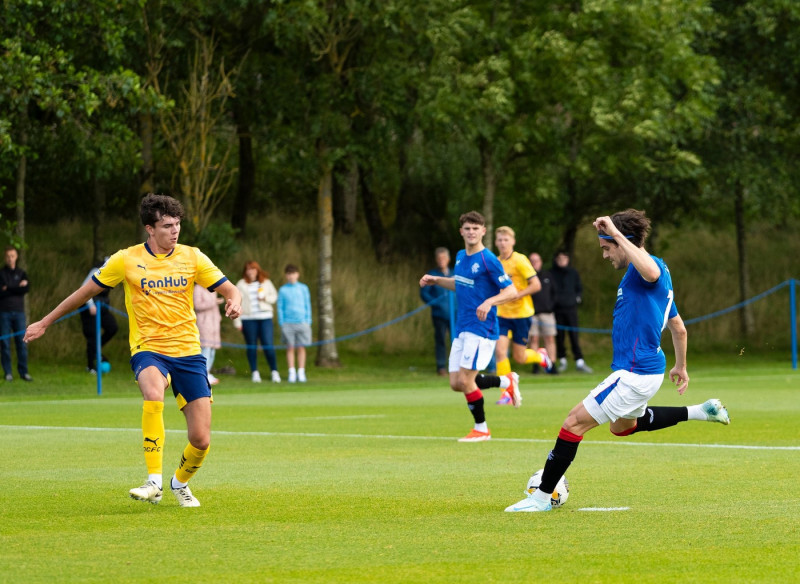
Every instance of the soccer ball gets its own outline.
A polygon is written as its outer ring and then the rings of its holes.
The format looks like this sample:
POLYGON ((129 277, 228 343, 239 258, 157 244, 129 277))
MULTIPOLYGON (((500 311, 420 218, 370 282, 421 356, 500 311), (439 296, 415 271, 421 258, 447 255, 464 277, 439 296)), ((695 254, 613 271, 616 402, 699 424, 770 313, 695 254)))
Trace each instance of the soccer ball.
MULTIPOLYGON (((551 496, 551 504, 553 508, 559 507, 565 504, 569 496, 569 484, 565 476, 562 476, 558 482, 554 491, 551 496)), ((532 494, 539 486, 541 482, 541 478, 544 470, 542 468, 531 476, 527 484, 526 491, 532 494)))
POLYGON ((100 368, 101 373, 105 374, 110 372, 111 368, 111 364, 109 362, 105 361, 101 361, 100 368))

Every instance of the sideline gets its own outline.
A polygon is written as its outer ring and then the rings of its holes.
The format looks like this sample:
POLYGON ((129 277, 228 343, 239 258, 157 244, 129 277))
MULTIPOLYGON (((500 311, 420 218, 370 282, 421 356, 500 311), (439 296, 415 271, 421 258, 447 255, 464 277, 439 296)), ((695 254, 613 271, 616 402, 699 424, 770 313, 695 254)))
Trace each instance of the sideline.
MULTIPOLYGON (((455 441, 458 437, 440 436, 413 436, 378 434, 330 433, 304 432, 234 431, 212 430, 212 435, 232 436, 283 437, 380 439, 405 440, 438 440, 455 441)), ((716 449, 749 450, 782 451, 800 451, 800 446, 773 446, 751 445, 680 443, 627 442, 602 440, 596 441, 586 440, 581 446, 604 445, 640 447, 666 447, 716 449)), ((141 428, 80 427, 64 426, 20 425, 0 425, 0 430, 31 431, 49 430, 87 432, 132 432, 141 433, 141 428)), ((497 438, 492 437, 491 442, 522 443, 552 443, 553 439, 497 438)), ((185 430, 173 429, 167 429, 166 433, 185 434, 185 430)))

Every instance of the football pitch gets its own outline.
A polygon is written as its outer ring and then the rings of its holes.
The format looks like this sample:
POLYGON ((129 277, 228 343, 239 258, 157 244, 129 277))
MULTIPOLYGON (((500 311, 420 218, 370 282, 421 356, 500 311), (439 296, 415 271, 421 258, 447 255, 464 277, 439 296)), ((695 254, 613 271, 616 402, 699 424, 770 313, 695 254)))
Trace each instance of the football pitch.
MULTIPOLYGON (((80 391, 70 389, 70 376, 38 377, 27 394, 0 392, 0 470, 0 582, 393 583, 666 582, 790 582, 798 580, 800 549, 800 375, 786 365, 690 368, 691 386, 683 398, 666 382, 652 405, 687 405, 718 396, 731 412, 731 426, 691 421, 662 431, 615 439, 604 425, 587 434, 567 475, 571 489, 567 505, 548 513, 503 513, 504 508, 522 498, 527 478, 542 465, 566 414, 603 375, 522 376, 523 406, 518 410, 493 405, 500 390, 485 391, 492 441, 468 445, 455 441, 472 427, 464 398, 451 392, 442 378, 394 375, 393 381, 363 379, 353 383, 263 384, 257 391, 245 377, 225 379, 215 391, 214 428, 210 455, 191 485, 203 507, 183 510, 168 491, 159 506, 133 501, 126 493, 145 479, 140 433, 141 399, 127 375, 109 376, 109 394, 97 397, 84 377, 80 391)), ((185 424, 172 399, 166 406, 165 476, 173 472, 185 444, 185 424)))

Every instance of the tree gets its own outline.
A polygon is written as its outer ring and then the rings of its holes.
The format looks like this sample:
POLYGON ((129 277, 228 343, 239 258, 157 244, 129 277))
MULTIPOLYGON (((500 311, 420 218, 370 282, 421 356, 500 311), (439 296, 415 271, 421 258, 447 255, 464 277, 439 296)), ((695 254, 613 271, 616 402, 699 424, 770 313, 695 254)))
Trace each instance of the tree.
MULTIPOLYGON (((698 146, 709 172, 710 180, 704 193, 704 217, 729 224, 732 217, 736 234, 739 301, 750 299, 749 258, 747 240, 748 225, 754 218, 779 223, 799 212, 796 193, 798 140, 799 93, 796 79, 800 70, 800 28, 800 4, 772 0, 713 2, 718 17, 717 24, 706 37, 706 50, 722 66, 723 81, 718 90, 719 109, 716 123, 705 132, 698 146)), ((749 304, 739 310, 741 334, 746 338, 754 331, 754 318, 749 304)))
MULTIPOLYGON (((541 18, 517 43, 533 48, 530 70, 519 80, 520 92, 532 101, 523 107, 532 114, 538 139, 536 166, 555 178, 547 212, 560 215, 563 226, 563 246, 571 251, 578 225, 600 213, 606 213, 622 205, 639 204, 637 182, 700 177, 702 170, 699 156, 688 145, 691 138, 699 135, 713 117, 718 71, 712 58, 697 52, 693 46, 712 15, 702 0, 647 1, 638 3, 598 2, 578 6, 551 2, 541 18)), ((674 199, 673 215, 686 207, 686 199, 674 199)))
POLYGON ((113 157, 117 150, 106 148, 111 144, 119 145, 129 141, 126 125, 115 121, 123 110, 134 106, 143 95, 139 77, 121 63, 125 39, 130 35, 128 14, 135 6, 133 2, 121 2, 110 11, 105 3, 93 0, 79 3, 67 0, 44 3, 27 0, 11 0, 4 3, 4 17, 0 22, 3 50, 0 59, 0 145, 0 156, 12 161, 15 168, 15 204, 17 216, 17 237, 23 241, 26 218, 28 167, 32 158, 55 138, 77 143, 81 146, 69 153, 76 168, 86 161, 100 162, 97 171, 114 165, 113 157), (106 149, 96 149, 100 142, 106 149))
MULTIPOLYGON (((174 107, 163 111, 160 120, 160 128, 175 161, 174 181, 185 202, 187 215, 196 233, 201 232, 208 224, 214 212, 231 185, 236 171, 227 163, 235 146, 229 125, 225 124, 228 113, 225 102, 234 95, 233 80, 238 69, 226 70, 224 59, 218 59, 215 54, 217 43, 213 37, 208 37, 195 30, 195 41, 188 68, 189 75, 179 88, 174 107)), ((162 96, 167 96, 167 85, 156 77, 153 81, 155 90, 162 96)))

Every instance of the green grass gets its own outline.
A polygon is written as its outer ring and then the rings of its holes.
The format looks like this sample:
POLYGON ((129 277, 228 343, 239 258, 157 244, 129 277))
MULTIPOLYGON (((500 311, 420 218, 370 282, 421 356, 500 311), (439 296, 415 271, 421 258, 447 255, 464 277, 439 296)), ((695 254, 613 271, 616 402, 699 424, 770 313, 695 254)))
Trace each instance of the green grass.
MULTIPOLYGON (((144 479, 139 428, 141 401, 129 374, 116 367, 97 398, 93 380, 73 366, 40 370, 33 383, 0 385, 0 467, 4 479, 0 501, 0 582, 324 582, 525 583, 533 581, 580 582, 786 582, 796 580, 800 508, 795 482, 800 470, 798 375, 787 363, 705 359, 691 368, 692 386, 682 398, 666 383, 651 404, 684 405, 719 396, 728 406, 734 421, 730 426, 692 422, 658 432, 617 440, 602 426, 587 435, 568 474, 572 493, 565 507, 546 514, 505 514, 504 507, 520 499, 529 474, 541 467, 568 409, 583 397, 602 375, 523 376, 524 406, 518 410, 487 405, 492 442, 464 445, 454 441, 472 426, 463 399, 449 391, 445 381, 427 374, 427 360, 409 365, 397 357, 377 371, 364 365, 329 371, 310 370, 311 382, 302 386, 252 384, 244 375, 225 377, 215 392, 213 450, 192 486, 203 507, 182 510, 169 493, 157 507, 129 500, 126 491, 144 479), (630 507, 626 512, 580 511, 587 507, 630 507)), ((172 402, 166 407, 167 439, 164 472, 172 472, 185 444, 185 423, 172 402)))

